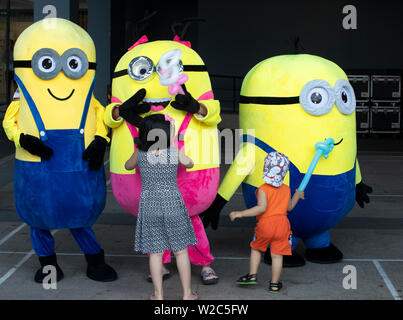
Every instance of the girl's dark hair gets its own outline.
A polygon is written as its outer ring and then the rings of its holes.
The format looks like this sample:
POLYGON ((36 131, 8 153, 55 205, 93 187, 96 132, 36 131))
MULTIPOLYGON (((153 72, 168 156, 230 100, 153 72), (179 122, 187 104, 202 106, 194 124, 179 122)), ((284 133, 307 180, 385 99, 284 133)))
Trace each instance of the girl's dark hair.
POLYGON ((169 147, 171 142, 170 135, 170 122, 166 120, 164 115, 160 114, 156 114, 145 117, 141 122, 139 126, 139 136, 133 140, 137 146, 139 150, 147 152, 154 144, 158 143, 158 148, 163 149, 169 147), (156 130, 153 135, 149 135, 152 130, 156 130))

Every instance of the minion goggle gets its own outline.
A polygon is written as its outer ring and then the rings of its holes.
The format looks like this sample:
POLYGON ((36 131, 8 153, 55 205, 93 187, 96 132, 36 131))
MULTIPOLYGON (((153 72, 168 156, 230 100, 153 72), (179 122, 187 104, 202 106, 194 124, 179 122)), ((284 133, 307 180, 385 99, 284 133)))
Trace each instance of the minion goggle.
POLYGON ((42 48, 33 54, 32 60, 14 60, 14 68, 31 68, 37 77, 44 80, 49 80, 55 78, 61 70, 68 77, 72 79, 78 79, 84 76, 89 69, 96 69, 96 62, 89 62, 86 54, 81 49, 73 48, 67 50, 60 56, 55 50, 48 48, 42 48))
MULTIPOLYGON (((152 60, 145 56, 139 56, 132 59, 127 68, 113 73, 113 78, 122 77, 120 76, 129 75, 133 80, 140 81, 144 81, 156 72, 157 74, 161 76, 161 67, 159 63, 155 66, 152 60)), ((176 66, 178 73, 187 72, 203 72, 207 71, 207 67, 204 65, 184 65, 180 59, 176 66)))
POLYGON ((240 96, 240 103, 245 104, 274 105, 281 105, 300 104, 307 113, 316 116, 320 116, 328 113, 332 109, 335 103, 341 113, 348 115, 354 113, 356 106, 356 100, 353 88, 349 82, 345 79, 341 79, 337 80, 334 89, 327 81, 320 79, 315 79, 305 84, 299 96, 291 97, 260 97, 240 96))

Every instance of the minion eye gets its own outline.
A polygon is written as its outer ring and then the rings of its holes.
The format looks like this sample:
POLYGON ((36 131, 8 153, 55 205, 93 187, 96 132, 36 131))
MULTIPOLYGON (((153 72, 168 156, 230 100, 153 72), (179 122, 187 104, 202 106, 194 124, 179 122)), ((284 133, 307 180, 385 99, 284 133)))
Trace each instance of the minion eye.
POLYGON ((340 112, 347 115, 351 114, 354 112, 356 105, 356 100, 353 88, 352 87, 349 82, 345 79, 338 79, 335 85, 336 99, 336 105, 340 112))
POLYGON ((309 94, 310 95, 309 100, 310 98, 310 104, 321 106, 320 105, 326 104, 329 98, 327 92, 321 88, 315 88, 311 90, 309 94))
POLYGON ((72 79, 78 79, 84 76, 87 71, 89 67, 89 64, 87 56, 81 49, 76 48, 72 48, 67 50, 63 53, 62 58, 63 71, 66 76, 72 79))
POLYGON ((151 59, 147 57, 143 56, 141 56, 133 59, 129 64, 128 69, 128 73, 131 78, 137 81, 143 81, 149 77, 151 76, 154 71, 154 65, 151 59))
POLYGON ((329 83, 324 80, 317 79, 309 82, 305 85, 301 91, 300 98, 300 103, 304 110, 310 114, 316 116, 320 116, 325 114, 329 112, 332 108, 335 102, 335 94, 333 89, 329 83))
POLYGON ((52 72, 56 67, 56 63, 52 57, 48 56, 44 56, 40 58, 38 62, 38 67, 41 72, 46 72, 44 73, 52 72))
POLYGON ((81 70, 82 68, 82 62, 80 58, 76 56, 71 56, 73 57, 69 57, 67 61, 67 65, 70 71, 75 72, 77 72, 81 70))
POLYGON ((54 50, 49 48, 44 48, 37 51, 33 56, 31 62, 31 66, 36 76, 44 80, 48 80, 53 78, 57 76, 60 71, 61 67, 60 58, 59 54, 54 50))

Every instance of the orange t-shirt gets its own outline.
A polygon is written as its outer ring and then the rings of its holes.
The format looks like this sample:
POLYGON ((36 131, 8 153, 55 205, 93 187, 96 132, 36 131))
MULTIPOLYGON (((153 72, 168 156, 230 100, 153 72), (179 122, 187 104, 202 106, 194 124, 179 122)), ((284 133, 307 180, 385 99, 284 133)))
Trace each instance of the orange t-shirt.
MULTIPOLYGON (((275 187, 265 183, 258 188, 265 192, 267 200, 267 207, 265 212, 261 214, 256 217, 258 221, 263 218, 274 216, 281 215, 287 216, 287 211, 290 198, 290 189, 288 185, 283 184, 279 187, 275 187)), ((256 193, 257 195, 258 190, 257 188, 256 193)))

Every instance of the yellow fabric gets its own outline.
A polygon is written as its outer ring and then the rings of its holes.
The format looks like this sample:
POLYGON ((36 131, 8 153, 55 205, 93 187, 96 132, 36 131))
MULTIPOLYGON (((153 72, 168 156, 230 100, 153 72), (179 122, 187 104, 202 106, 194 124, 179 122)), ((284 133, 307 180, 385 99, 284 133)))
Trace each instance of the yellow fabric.
POLYGON ((104 113, 105 109, 99 101, 93 97, 93 103, 95 111, 96 117, 96 130, 95 134, 104 138, 108 141, 109 143, 110 139, 107 135, 108 135, 108 129, 104 122, 104 113))
MULTIPOLYGON (((78 79, 67 78, 62 71, 54 78, 49 80, 44 80, 37 77, 31 68, 16 68, 15 73, 21 80, 34 101, 43 121, 46 130, 67 129, 78 129, 80 124, 86 98, 95 75, 95 70, 88 70, 82 78, 78 79), (58 100, 51 96, 48 89, 57 97, 64 98, 72 94, 68 100, 58 100)), ((78 48, 85 52, 89 62, 96 62, 95 46, 91 38, 86 31, 79 26, 67 20, 58 18, 51 18, 38 21, 23 31, 17 40, 14 49, 14 60, 31 60, 34 53, 43 48, 49 48, 58 52, 60 56, 67 50, 71 48, 78 48)), ((39 137, 39 133, 27 102, 21 89, 18 109, 16 100, 10 104, 8 114, 5 119, 8 132, 7 136, 17 144, 17 131, 39 137)), ((89 145, 97 134, 108 140, 106 127, 103 121, 104 107, 92 96, 85 126, 85 146, 89 145)), ((22 148, 16 147, 16 159, 39 162, 40 158, 31 154, 22 148)))
POLYGON ((358 160, 356 160, 356 184, 359 184, 362 180, 361 172, 358 160))
POLYGON ((255 164, 255 160, 259 159, 255 157, 255 152, 259 152, 259 148, 258 148, 252 144, 247 143, 243 143, 233 162, 230 167, 221 183, 219 187, 218 192, 225 200, 229 201, 232 196, 236 191, 242 182, 250 175, 255 171, 259 171, 259 164, 255 164))
POLYGON ((119 127, 122 123, 124 121, 122 117, 118 120, 114 120, 112 116, 112 112, 114 108, 114 107, 118 105, 117 103, 111 103, 105 108, 104 119, 105 124, 109 127, 113 129, 119 127))
POLYGON ((3 121, 3 127, 8 139, 14 142, 16 148, 20 148, 19 138, 21 133, 17 125, 17 120, 20 102, 21 101, 12 101, 6 111, 3 121))
MULTIPOLYGON (((341 174, 353 169, 356 159, 356 131, 355 112, 349 115, 342 114, 335 105, 329 113, 321 116, 314 116, 307 113, 300 104, 278 105, 241 104, 239 115, 241 130, 255 130, 253 135, 269 145, 276 150, 287 155, 292 163, 304 174, 307 170, 315 153, 314 146, 316 142, 321 141, 328 137, 332 137, 336 142, 343 139, 342 143, 336 146, 329 155, 328 159, 320 158, 313 174, 326 175, 334 175, 341 174)), ((348 79, 343 70, 331 61, 313 55, 283 55, 264 60, 251 69, 244 79, 241 90, 241 95, 252 97, 298 97, 304 85, 311 80, 318 79, 326 80, 333 87, 338 79, 348 79)), ((264 153, 256 147, 256 169, 246 177, 237 175, 236 171, 231 168, 237 164, 232 164, 219 189, 219 193, 228 200, 243 181, 256 187, 260 186, 263 182, 262 178, 264 153)), ((358 165, 357 167, 357 179, 361 180, 358 165)), ((288 175, 283 183, 290 184, 288 175)))
POLYGON ((38 21, 30 26, 21 33, 16 42, 14 48, 14 60, 30 60, 35 52, 42 48, 50 48, 56 51, 61 55, 67 50, 71 48, 78 48, 86 53, 89 62, 96 62, 96 55, 95 46, 91 38, 87 32, 78 25, 68 20, 60 18, 48 18, 38 21))
MULTIPOLYGON (((185 135, 185 152, 194 161, 195 165, 190 171, 219 167, 219 158, 217 124, 221 121, 220 112, 220 104, 218 100, 204 100, 199 102, 205 105, 207 109, 207 115, 201 118, 194 114, 185 135)), ((162 54, 173 49, 180 49, 182 53, 181 58, 184 65, 204 65, 203 61, 195 51, 178 42, 170 41, 155 41, 139 45, 126 53, 120 60, 115 68, 115 72, 127 69, 130 62, 134 57, 145 56, 151 59, 156 66, 162 54)), ((134 149, 133 139, 123 119, 116 121, 112 119, 112 109, 117 103, 113 103, 107 106, 104 120, 107 125, 113 129, 110 159, 110 172, 120 174, 129 174, 135 171, 128 171, 124 168, 124 164, 132 154, 134 149)), ((150 77, 143 81, 135 81, 128 75, 114 78, 112 84, 112 95, 123 102, 131 97, 142 88, 146 89, 146 98, 153 99, 170 98, 174 101, 174 96, 169 95, 167 87, 160 84, 158 75, 154 72, 150 77)), ((190 77, 185 86, 195 99, 212 90, 208 72, 184 72, 190 77)), ((142 116, 158 113, 167 114, 175 120, 176 134, 187 112, 174 109, 170 104, 164 110, 157 112, 152 111, 142 116)))

